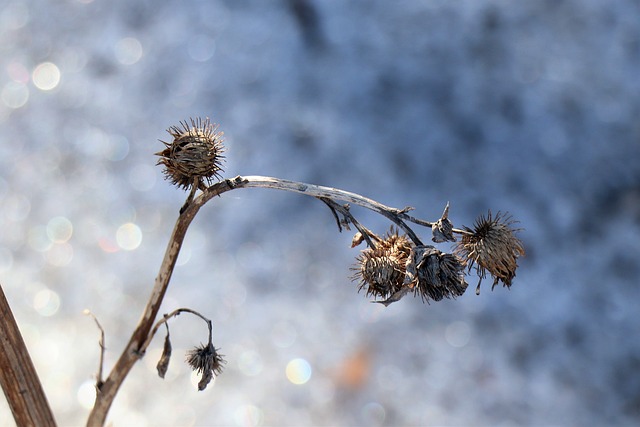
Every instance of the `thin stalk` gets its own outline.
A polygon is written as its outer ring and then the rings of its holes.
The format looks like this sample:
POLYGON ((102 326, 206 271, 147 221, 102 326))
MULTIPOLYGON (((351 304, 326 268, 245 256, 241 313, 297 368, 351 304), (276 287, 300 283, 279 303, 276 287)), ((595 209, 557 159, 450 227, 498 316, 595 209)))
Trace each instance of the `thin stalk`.
MULTIPOLYGON (((321 199, 329 199, 335 201, 341 201, 367 208, 388 218, 406 231, 410 230, 403 220, 430 227, 432 223, 415 219, 405 213, 410 209, 398 209, 383 205, 372 199, 350 192, 334 188, 262 176, 238 176, 232 179, 223 180, 206 188, 197 197, 194 190, 190 193, 185 204, 180 210, 180 214, 174 227, 158 274, 150 297, 138 323, 126 347, 106 379, 101 384, 97 384, 96 400, 87 422, 88 426, 104 426, 107 414, 120 387, 133 366, 142 356, 153 335, 151 331, 170 281, 176 262, 188 228, 202 206, 214 197, 238 188, 264 188, 288 191, 321 199)), ((467 233, 466 231, 453 229, 457 233, 467 233)))
POLYGON ((209 333, 209 344, 213 343, 212 342, 212 322, 207 318, 198 312, 194 310, 187 308, 180 308, 175 310, 170 313, 166 314, 155 324, 148 337, 141 347, 141 353, 144 353, 155 335, 158 329, 164 324, 169 324, 167 323, 172 317, 176 317, 182 313, 185 312, 193 314, 199 317, 206 322, 208 327, 209 333))

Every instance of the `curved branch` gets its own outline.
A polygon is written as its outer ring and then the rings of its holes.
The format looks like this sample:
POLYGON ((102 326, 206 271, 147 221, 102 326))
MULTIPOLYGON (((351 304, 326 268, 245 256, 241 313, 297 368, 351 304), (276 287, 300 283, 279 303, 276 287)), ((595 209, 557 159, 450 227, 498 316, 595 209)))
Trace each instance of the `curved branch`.
MULTIPOLYGON (((351 192, 335 188, 264 176, 238 176, 233 179, 224 181, 233 188, 267 188, 287 191, 322 199, 322 198, 341 201, 360 206, 380 214, 386 217, 395 223, 413 239, 418 237, 405 225, 403 220, 427 227, 432 227, 433 222, 421 220, 405 213, 411 208, 399 209, 387 206, 367 197, 351 192)), ((208 200, 217 195, 222 194, 217 187, 221 182, 210 187, 199 196, 208 200)), ((460 234, 470 234, 467 230, 453 228, 453 232, 460 234)))
POLYGON ((199 317, 206 322, 208 327, 209 333, 209 343, 211 343, 212 335, 212 322, 207 318, 198 312, 194 310, 187 308, 180 308, 176 309, 170 313, 166 314, 155 324, 144 343, 142 344, 140 349, 140 353, 144 353, 155 335, 158 329, 164 324, 168 322, 172 317, 176 317, 182 313, 185 312, 193 314, 199 317))
MULTIPOLYGON (((195 197, 195 190, 191 191, 185 203, 180 210, 180 214, 175 225, 150 297, 139 321, 126 347, 106 379, 101 383, 96 384, 97 391, 95 404, 89 416, 87 426, 101 426, 105 424, 107 414, 117 392, 133 366, 142 356, 150 338, 150 334, 169 283, 183 242, 188 228, 200 208, 214 197, 238 188, 268 188, 293 192, 322 199, 338 200, 369 209, 388 218, 399 226, 417 242, 418 238, 403 220, 430 227, 432 223, 415 219, 405 213, 410 209, 398 209, 390 207, 358 194, 334 188, 263 176, 237 176, 236 178, 224 180, 205 188, 201 194, 195 197)), ((466 231, 453 229, 458 233, 467 233, 466 231)))

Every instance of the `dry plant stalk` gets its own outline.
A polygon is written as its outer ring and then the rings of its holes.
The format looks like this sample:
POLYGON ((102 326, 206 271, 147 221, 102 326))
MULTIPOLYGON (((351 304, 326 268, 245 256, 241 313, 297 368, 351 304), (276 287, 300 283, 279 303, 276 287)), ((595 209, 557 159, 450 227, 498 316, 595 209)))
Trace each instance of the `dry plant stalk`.
POLYGON ((375 301, 389 306, 411 292, 426 302, 458 297, 466 291, 465 270, 469 273, 474 265, 480 280, 488 273, 494 278, 494 286, 500 281, 507 287, 511 287, 517 266, 517 258, 524 255, 523 245, 515 235, 520 230, 512 228, 513 222, 509 216, 500 214, 479 217, 474 228, 454 228, 449 218, 449 204, 440 218, 433 222, 421 220, 410 215, 411 208, 396 209, 360 195, 339 189, 263 176, 241 176, 212 183, 221 177, 224 147, 222 133, 217 131, 218 126, 205 119, 197 118, 168 129, 173 141, 164 143, 166 148, 158 153, 166 178, 173 184, 189 192, 175 225, 150 297, 139 321, 125 349, 106 378, 98 377, 96 399, 87 424, 91 426, 101 426, 105 424, 108 411, 121 385, 134 364, 143 356, 159 327, 164 324, 167 328, 163 354, 157 366, 159 376, 164 378, 171 355, 171 347, 168 330, 168 320, 183 312, 194 314, 206 321, 209 327, 208 342, 193 349, 187 355, 187 363, 202 376, 198 388, 202 391, 213 378, 221 373, 224 360, 212 343, 211 322, 203 316, 188 309, 179 309, 165 316, 155 324, 160 306, 167 290, 178 255, 189 226, 202 206, 213 198, 229 191, 244 188, 261 188, 283 190, 317 198, 329 207, 335 218, 340 231, 354 227, 357 231, 352 242, 352 248, 365 242, 367 246, 357 257, 353 278, 366 296, 374 296, 375 301), (351 213, 351 204, 367 208, 388 218, 396 227, 381 237, 361 225, 351 213), (409 225, 410 223, 431 228, 433 243, 457 242, 456 234, 461 237, 453 253, 444 253, 433 246, 424 244, 409 225))
POLYGON ((56 425, 54 417, 28 351, 1 285, 0 286, 0 383, 12 413, 17 426, 40 426, 47 427, 56 425))
MULTIPOLYGON (((386 306, 399 300, 409 293, 420 296, 425 303, 463 295, 467 287, 465 276, 474 266, 479 277, 477 291, 488 272, 493 278, 492 290, 500 281, 509 289, 517 272, 517 259, 525 253, 522 243, 515 235, 520 230, 513 227, 514 222, 508 214, 480 216, 472 228, 455 229, 449 218, 449 204, 436 222, 423 221, 408 214, 413 208, 396 209, 357 194, 333 188, 262 176, 239 176, 213 183, 221 178, 224 147, 222 133, 207 119, 197 118, 169 128, 173 141, 164 143, 165 149, 158 153, 166 178, 178 187, 189 191, 185 204, 181 208, 150 297, 139 321, 126 347, 107 377, 103 379, 104 332, 97 319, 89 311, 101 332, 100 346, 101 350, 96 385, 96 400, 87 422, 88 426, 102 426, 119 388, 135 363, 142 357, 160 326, 165 325, 167 332, 161 358, 157 365, 158 375, 164 379, 172 353, 168 321, 182 313, 190 313, 203 319, 208 325, 208 341, 187 352, 186 361, 201 377, 198 387, 201 391, 221 372, 225 362, 218 349, 213 346, 211 320, 188 308, 177 309, 156 322, 158 312, 169 284, 188 227, 202 206, 216 196, 240 188, 264 188, 288 191, 314 197, 326 204, 334 215, 339 231, 353 227, 357 230, 352 241, 352 248, 366 242, 367 247, 356 257, 353 279, 364 292, 386 306), (396 225, 385 236, 378 236, 358 222, 351 212, 350 205, 358 205, 383 215, 396 225), (454 242, 460 236, 453 253, 445 253, 431 245, 424 244, 408 223, 431 228, 433 243, 454 242)), ((3 308, 2 324, 7 346, 0 346, 1 381, 18 425, 56 425, 16 324, 9 322, 10 309, 0 289, 0 302, 3 308), (10 380, 17 377, 23 378, 22 383, 10 380)))

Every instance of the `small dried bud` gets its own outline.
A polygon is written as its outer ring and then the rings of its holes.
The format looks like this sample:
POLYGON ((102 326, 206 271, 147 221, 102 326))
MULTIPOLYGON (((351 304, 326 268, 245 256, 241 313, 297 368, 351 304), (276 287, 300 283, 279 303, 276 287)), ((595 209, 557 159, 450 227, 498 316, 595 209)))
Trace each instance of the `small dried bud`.
POLYGON ((198 387, 200 391, 204 390, 215 375, 219 375, 222 371, 222 365, 226 363, 221 355, 216 350, 211 343, 207 345, 202 345, 193 349, 187 353, 187 363, 191 366, 192 370, 202 375, 198 387))
POLYGON ((435 300, 439 301, 445 298, 454 298, 463 294, 468 286, 464 279, 464 264, 456 255, 443 253, 432 246, 418 246, 413 249, 407 262, 405 283, 412 287, 422 297, 423 301, 435 300))
POLYGON ((432 224, 432 240, 436 243, 440 243, 449 241, 455 243, 456 239, 453 234, 453 225, 448 218, 449 208, 449 204, 448 202, 441 217, 438 221, 432 224))
POLYGON ((168 369, 169 364, 172 351, 172 346, 170 340, 170 336, 167 332, 164 343, 163 351, 160 359, 156 367, 159 377, 164 379, 165 376, 168 369))
POLYGON ((205 180, 209 185, 216 178, 220 179, 221 166, 224 158, 222 154, 225 150, 223 143, 223 133, 217 131, 219 125, 210 123, 210 119, 192 118, 189 125, 186 121, 180 123, 181 127, 177 126, 170 127, 167 131, 173 138, 173 142, 168 143, 161 140, 166 147, 163 151, 156 153, 160 158, 157 163, 165 166, 164 173, 166 178, 179 187, 189 189, 195 182, 198 186, 203 185, 205 180))
POLYGON ((360 281, 359 290, 365 289, 367 296, 373 295, 375 297, 386 298, 399 292, 404 284, 406 262, 411 250, 411 243, 406 236, 399 236, 397 230, 392 230, 383 238, 376 238, 376 247, 364 249, 356 259, 357 265, 352 269, 356 271, 352 279, 360 281))
POLYGON ((359 245, 365 240, 364 236, 361 232, 357 232, 352 239, 351 248, 353 248, 359 245))
MULTIPOLYGON (((514 234, 521 229, 515 229, 511 227, 516 221, 512 220, 510 216, 504 215, 499 212, 493 217, 490 211, 486 217, 482 215, 475 222, 474 229, 464 227, 470 234, 464 234, 460 242, 456 244, 454 252, 465 260, 470 270, 475 264, 477 273, 481 280, 486 277, 488 271, 494 278, 492 289, 499 281, 503 281, 503 286, 510 288, 512 281, 516 274, 517 264, 517 258, 526 254, 522 243, 514 234)), ((479 293, 480 282, 475 292, 479 293)))

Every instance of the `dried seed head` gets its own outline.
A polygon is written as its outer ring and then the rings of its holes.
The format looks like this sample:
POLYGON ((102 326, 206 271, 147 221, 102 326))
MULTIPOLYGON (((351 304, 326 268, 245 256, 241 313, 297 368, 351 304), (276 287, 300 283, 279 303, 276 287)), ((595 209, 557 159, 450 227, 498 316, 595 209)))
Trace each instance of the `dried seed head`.
POLYGON ((223 367, 222 366, 225 362, 222 355, 219 354, 212 344, 202 345, 191 350, 187 354, 187 363, 191 366, 192 370, 202 375, 198 387, 200 391, 204 390, 215 375, 219 375, 222 371, 223 367))
POLYGON ((156 153, 160 158, 157 163, 165 166, 164 173, 166 178, 179 187, 189 189, 195 182, 198 186, 203 185, 205 180, 210 185, 214 178, 219 179, 224 157, 222 154, 225 150, 223 143, 223 133, 217 131, 219 125, 211 123, 209 119, 192 118, 189 125, 186 121, 180 122, 180 126, 172 126, 167 131, 174 139, 170 143, 162 141, 166 148, 160 152, 156 153))
POLYGON ((170 340, 170 336, 168 332, 165 339, 165 340, 161 357, 156 367, 159 376, 164 379, 165 376, 168 369, 169 364, 172 351, 172 346, 170 340))
POLYGON ((415 293, 420 295, 424 301, 434 300, 439 301, 445 298, 454 298, 463 294, 468 286, 465 280, 464 263, 455 255, 442 252, 432 246, 419 246, 414 248, 408 260, 406 269, 407 273, 406 284, 413 288, 415 293))
MULTIPOLYGON (((454 252, 466 261, 470 271, 475 263, 477 273, 481 280, 486 277, 487 271, 494 279, 492 289, 500 281, 509 289, 516 274, 517 264, 517 257, 524 256, 525 251, 522 243, 514 234, 521 230, 511 227, 515 222, 509 215, 498 212, 494 217, 490 211, 487 216, 482 215, 475 221, 474 229, 464 228, 471 234, 463 234, 461 241, 457 243, 454 252)), ((479 282, 477 292, 479 292, 479 282)))
POLYGON ((376 239, 375 248, 368 248, 362 251, 356 259, 356 265, 352 269, 356 271, 352 279, 360 282, 358 290, 365 289, 366 295, 375 297, 386 298, 402 289, 405 277, 405 266, 412 247, 411 243, 407 237, 398 235, 398 230, 391 230, 385 237, 376 239))

